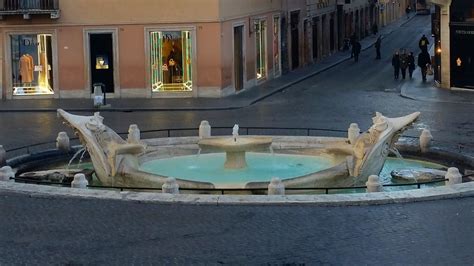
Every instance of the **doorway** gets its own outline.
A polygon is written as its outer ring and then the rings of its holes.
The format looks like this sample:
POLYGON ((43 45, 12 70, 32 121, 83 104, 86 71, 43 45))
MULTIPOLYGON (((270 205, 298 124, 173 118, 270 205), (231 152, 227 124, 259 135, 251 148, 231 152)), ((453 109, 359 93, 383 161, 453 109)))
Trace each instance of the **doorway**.
POLYGON ((461 88, 474 89, 474 52, 472 48, 474 45, 474 38, 471 32, 474 32, 474 26, 460 25, 451 25, 451 86, 461 88))
POLYGON ((316 61, 318 57, 318 24, 319 18, 315 17, 312 20, 312 51, 313 61, 316 61))
POLYGON ((290 21, 291 29, 291 56, 292 60, 291 64, 293 70, 299 67, 299 11, 295 11, 291 13, 290 21))
POLYGON ((243 53, 243 26, 238 26, 234 27, 234 82, 235 90, 238 91, 242 90, 244 86, 244 65, 243 60, 244 62, 243 53))
POLYGON ((90 72, 91 76, 90 83, 91 93, 94 93, 94 84, 98 83, 102 83, 105 87, 106 93, 114 93, 114 60, 113 41, 113 37, 112 33, 89 33, 90 63, 90 72))

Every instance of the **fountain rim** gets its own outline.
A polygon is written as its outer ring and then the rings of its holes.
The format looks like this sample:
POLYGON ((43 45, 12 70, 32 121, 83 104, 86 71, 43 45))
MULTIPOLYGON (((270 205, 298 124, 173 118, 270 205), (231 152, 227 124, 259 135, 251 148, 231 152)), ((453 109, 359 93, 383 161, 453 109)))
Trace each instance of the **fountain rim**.
MULTIPOLYGON (((241 196, 233 195, 209 195, 187 194, 174 195, 159 193, 137 192, 122 192, 107 190, 97 190, 89 189, 85 190, 48 186, 42 186, 9 182, 0 182, 0 191, 6 191, 27 194, 32 196, 41 195, 41 197, 70 197, 91 198, 113 200, 138 201, 161 203, 200 204, 223 205, 236 205, 240 204, 255 205, 285 205, 306 204, 330 206, 372 205, 433 200, 438 200, 451 198, 470 197, 474 197, 474 182, 464 183, 452 186, 446 186, 435 188, 429 188, 399 191, 372 193, 341 194, 319 195, 290 195, 284 196, 250 195, 241 196)), ((435 148, 430 151, 437 157, 444 157, 448 154, 451 154, 452 158, 459 158, 459 154, 435 148)), ((335 140, 343 138, 325 136, 319 138, 329 138, 335 140)), ((463 154, 463 158, 467 158, 472 161, 472 157, 463 154)), ((17 157, 20 161, 26 155, 22 155, 17 157)), ((414 152, 417 148, 412 144, 411 148, 414 152)), ((173 139, 183 139, 183 137, 176 137, 173 139)), ((163 142, 170 141, 162 138, 163 142)), ((299 138, 306 138, 301 136, 296 136, 299 138)), ((195 139, 198 137, 186 137, 195 139)), ((430 158, 429 152, 426 157, 430 158)), ((290 136, 279 136, 285 138, 290 136)))
POLYGON ((449 186, 390 192, 343 194, 317 195, 222 195, 182 194, 174 194, 126 191, 126 192, 68 188, 63 187, 41 186, 36 185, 11 182, 0 182, 0 191, 25 194, 31 197, 52 198, 74 198, 108 200, 119 200, 117 201, 148 203, 200 205, 303 205, 326 206, 352 206, 406 203, 450 199, 470 197, 474 197, 474 182, 463 183, 449 186))

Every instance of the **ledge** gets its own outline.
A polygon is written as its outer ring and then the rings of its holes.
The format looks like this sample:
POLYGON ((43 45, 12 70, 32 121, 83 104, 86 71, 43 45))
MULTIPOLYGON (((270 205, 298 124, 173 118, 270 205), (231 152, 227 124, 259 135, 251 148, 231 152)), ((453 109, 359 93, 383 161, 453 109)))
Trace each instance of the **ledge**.
POLYGON ((449 186, 392 192, 366 193, 323 195, 291 195, 283 196, 251 195, 239 196, 241 195, 214 195, 182 194, 176 195, 160 193, 136 192, 121 192, 108 190, 80 189, 67 188, 26 184, 11 182, 0 182, 0 192, 6 192, 24 194, 30 197, 51 198, 71 197, 75 198, 92 199, 116 200, 142 202, 164 204, 184 204, 199 205, 203 204, 210 205, 285 205, 306 204, 321 206, 344 206, 373 205, 427 201, 468 197, 474 197, 474 182, 471 182, 449 186))

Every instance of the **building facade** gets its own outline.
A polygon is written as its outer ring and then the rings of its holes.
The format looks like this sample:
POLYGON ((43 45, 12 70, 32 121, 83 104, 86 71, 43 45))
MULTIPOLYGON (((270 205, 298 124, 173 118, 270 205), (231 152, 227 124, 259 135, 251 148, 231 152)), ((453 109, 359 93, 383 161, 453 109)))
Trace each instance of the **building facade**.
POLYGON ((446 88, 474 89, 474 53, 472 48, 474 47, 474 2, 470 0, 431 0, 432 3, 436 5, 435 12, 432 16, 433 28, 433 34, 435 38, 435 50, 434 59, 436 73, 435 78, 441 87, 446 88))
POLYGON ((305 65, 314 63, 342 48, 343 40, 353 34, 361 38, 369 34, 369 28, 377 19, 376 2, 364 0, 300 0, 183 0, 176 1, 150 0, 130 1, 126 0, 0 0, 1 87, 0 94, 2 99, 54 98, 90 98, 100 88, 107 92, 108 97, 123 98, 182 97, 223 97, 248 89, 305 65))

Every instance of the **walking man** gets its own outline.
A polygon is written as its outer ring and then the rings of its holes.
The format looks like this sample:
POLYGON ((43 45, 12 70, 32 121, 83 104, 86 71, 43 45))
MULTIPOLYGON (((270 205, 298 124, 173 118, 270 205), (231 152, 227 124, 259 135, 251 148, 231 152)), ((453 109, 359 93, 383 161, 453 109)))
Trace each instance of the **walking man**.
POLYGON ((394 76, 395 80, 398 80, 399 76, 400 68, 400 58, 398 50, 397 52, 396 50, 392 58, 392 65, 394 69, 394 76))
POLYGON ((428 66, 429 68, 431 65, 431 61, 429 53, 426 51, 422 51, 418 56, 418 65, 421 69, 422 78, 423 82, 426 82, 427 78, 426 78, 428 66))
POLYGON ((359 41, 355 41, 353 48, 353 50, 355 62, 358 62, 360 51, 361 53, 361 45, 359 41))
POLYGON ((410 79, 412 79, 413 73, 415 69, 416 65, 415 67, 415 61, 413 52, 410 52, 408 56, 408 67, 409 75, 410 79))
POLYGON ((374 47, 375 45, 376 53, 376 60, 382 59, 381 58, 381 36, 378 36, 377 40, 376 41, 374 47))
POLYGON ((350 37, 351 50, 351 58, 355 57, 354 56, 354 50, 355 44, 357 40, 355 33, 353 33, 350 37))
POLYGON ((429 42, 427 38, 424 34, 423 34, 420 40, 419 41, 419 47, 423 53, 423 51, 426 51, 427 53, 428 49, 429 42))
POLYGON ((408 67, 408 55, 407 55, 405 50, 402 50, 400 54, 400 66, 402 77, 402 79, 405 79, 406 77, 406 71, 408 67))

